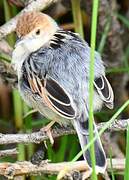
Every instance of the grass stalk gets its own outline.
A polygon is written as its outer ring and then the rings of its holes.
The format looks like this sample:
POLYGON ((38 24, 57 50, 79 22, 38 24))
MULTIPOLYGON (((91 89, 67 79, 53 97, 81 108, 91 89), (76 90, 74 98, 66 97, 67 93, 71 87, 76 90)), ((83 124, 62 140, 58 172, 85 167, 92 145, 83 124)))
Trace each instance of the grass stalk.
MULTIPOLYGON (((9 5, 7 0, 4 0, 3 2, 4 10, 4 14, 6 22, 11 19, 11 9, 9 5)), ((15 38, 13 34, 11 34, 7 36, 8 43, 12 46, 14 45, 14 38, 15 38)))
MULTIPOLYGON (((90 75, 89 80, 90 78, 89 83, 89 135, 90 141, 93 139, 94 135, 94 130, 93 123, 94 119, 93 112, 93 105, 94 89, 94 84, 93 86, 94 78, 94 66, 95 52, 96 36, 97 23, 98 9, 99 0, 94 0, 93 3, 92 14, 92 18, 91 35, 91 43, 90 60, 90 75)), ((96 161, 95 157, 94 144, 92 144, 90 148, 91 161, 92 165, 92 171, 93 169, 92 178, 93 180, 97 180, 96 170, 95 169, 96 161)))
POLYGON ((80 34, 81 37, 84 38, 84 33, 83 28, 82 17, 80 5, 80 0, 71 0, 72 7, 73 19, 75 27, 75 32, 80 34))
POLYGON ((128 18, 127 18, 121 14, 117 13, 118 14, 115 14, 118 19, 128 28, 129 28, 129 22, 128 18))
POLYGON ((69 152, 68 156, 68 160, 71 161, 76 154, 79 149, 79 145, 75 135, 71 135, 69 136, 70 140, 68 146, 69 147, 70 147, 72 146, 72 150, 69 152))
MULTIPOLYGON (((30 115, 26 117, 24 121, 25 121, 25 129, 27 133, 31 133, 32 131, 32 115, 30 115)), ((29 143, 27 147, 27 151, 28 159, 28 161, 33 154, 34 152, 34 145, 31 143, 29 143)), ((24 114, 27 114, 29 112, 29 108, 24 102, 23 104, 24 114)))
POLYGON ((61 146, 59 148, 58 153, 57 151, 54 155, 54 160, 58 160, 56 161, 61 162, 65 160, 65 155, 66 149, 68 142, 68 136, 64 135, 66 136, 61 137, 60 141, 61 139, 61 144, 60 142, 61 146))
POLYGON ((3 53, 0 53, 0 60, 2 60, 6 62, 11 62, 11 60, 10 56, 7 55, 3 53))
POLYGON ((110 148, 109 156, 110 158, 111 171, 111 174, 112 180, 115 180, 115 178, 113 170, 112 157, 112 149, 110 148))
POLYGON ((23 126, 22 113, 22 103, 20 95, 19 97, 19 92, 17 90, 13 90, 13 95, 14 109, 15 121, 15 125, 17 129, 17 130, 21 130, 23 126))
POLYGON ((124 176, 124 180, 129 180, 129 123, 128 126, 127 131, 126 144, 126 155, 125 168, 124 176))
POLYGON ((104 31, 101 38, 98 49, 98 51, 101 55, 103 52, 106 41, 107 37, 110 27, 110 20, 109 17, 105 26, 104 31))

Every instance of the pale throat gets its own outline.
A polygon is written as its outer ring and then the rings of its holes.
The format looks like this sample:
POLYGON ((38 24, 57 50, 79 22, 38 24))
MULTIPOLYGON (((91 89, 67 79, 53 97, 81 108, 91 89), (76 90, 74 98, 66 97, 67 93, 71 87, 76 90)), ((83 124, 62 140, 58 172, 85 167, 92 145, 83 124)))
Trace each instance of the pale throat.
POLYGON ((30 54, 32 52, 30 52, 25 48, 23 47, 25 46, 17 46, 14 50, 12 56, 12 65, 14 69, 17 73, 19 79, 21 76, 21 71, 22 65, 25 60, 30 54))

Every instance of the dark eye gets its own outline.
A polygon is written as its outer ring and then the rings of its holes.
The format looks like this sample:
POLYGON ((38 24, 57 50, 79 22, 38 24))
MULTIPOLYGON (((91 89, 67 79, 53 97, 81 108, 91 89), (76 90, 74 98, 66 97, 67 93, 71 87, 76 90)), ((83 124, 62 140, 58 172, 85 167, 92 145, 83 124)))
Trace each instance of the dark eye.
POLYGON ((37 30, 36 31, 36 35, 40 35, 40 29, 39 29, 37 30))

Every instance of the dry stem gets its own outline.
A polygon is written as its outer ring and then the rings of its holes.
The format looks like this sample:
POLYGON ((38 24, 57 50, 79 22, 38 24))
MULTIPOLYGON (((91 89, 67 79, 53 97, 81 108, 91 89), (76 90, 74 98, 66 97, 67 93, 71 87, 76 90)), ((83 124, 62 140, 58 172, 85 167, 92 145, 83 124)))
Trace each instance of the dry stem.
MULTIPOLYGON (((0 144, 4 144, 21 143, 39 143, 48 139, 48 137, 45 131, 39 131, 37 132, 30 133, 24 134, 0 134, 0 144)), ((76 133, 75 130, 74 131, 72 127, 57 127, 52 130, 52 134, 53 138, 55 138, 61 136, 70 134, 74 134, 76 133)), ((110 126, 107 130, 108 131, 118 131, 122 130, 122 131, 126 129, 127 127, 128 122, 129 124, 129 119, 125 119, 127 120, 120 120, 116 121, 112 124, 110 126)), ((103 123, 99 123, 97 126, 99 131, 103 126, 104 126, 105 122, 103 123)))
MULTIPOLYGON (((25 162, 7 163, 1 163, 0 166, 0 175, 2 175, 8 177, 9 179, 13 179, 15 177, 13 176, 28 175, 33 175, 50 174, 57 174, 66 167, 67 167, 69 171, 74 171, 76 170, 81 172, 88 171, 88 166, 86 162, 84 161, 70 162, 52 163, 47 163, 46 161, 42 161, 42 162, 39 166, 35 165, 34 166, 31 162, 23 161, 25 162)), ((125 164, 125 159, 112 159, 112 162, 113 170, 116 171, 120 172, 124 170, 125 164)), ((111 168, 110 161, 108 158, 107 163, 107 171, 110 172, 111 168)))
POLYGON ((12 148, 14 149, 1 150, 0 153, 0 157, 8 156, 13 155, 19 154, 18 153, 18 152, 16 148, 12 148))

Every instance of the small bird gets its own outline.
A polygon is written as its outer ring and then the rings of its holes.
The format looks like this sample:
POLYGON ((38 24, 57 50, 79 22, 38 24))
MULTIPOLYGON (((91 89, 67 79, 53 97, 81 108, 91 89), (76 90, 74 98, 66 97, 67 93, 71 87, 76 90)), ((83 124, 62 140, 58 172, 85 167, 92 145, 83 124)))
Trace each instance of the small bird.
MULTIPOLYGON (((88 101, 89 97, 89 85, 90 48, 88 45, 78 34, 61 29, 55 21, 49 16, 40 12, 27 12, 19 17, 16 28, 16 32, 18 37, 12 56, 12 64, 18 75, 18 86, 20 94, 27 104, 37 110, 52 122, 49 127, 55 122, 65 126, 72 123, 77 133, 82 150, 89 141, 88 125, 89 123, 89 105, 88 101)), ((105 76, 105 67, 98 52, 95 52, 94 81, 94 111, 100 110, 103 104, 112 110, 114 97, 112 89, 110 84, 105 76)), ((96 170, 97 172, 104 173, 106 166, 106 157, 99 137, 95 142, 96 170)), ((90 151, 88 150, 83 153, 84 159, 88 162, 89 168, 92 168, 91 162, 90 151)), ((98 133, 94 122, 94 134, 98 133)))

